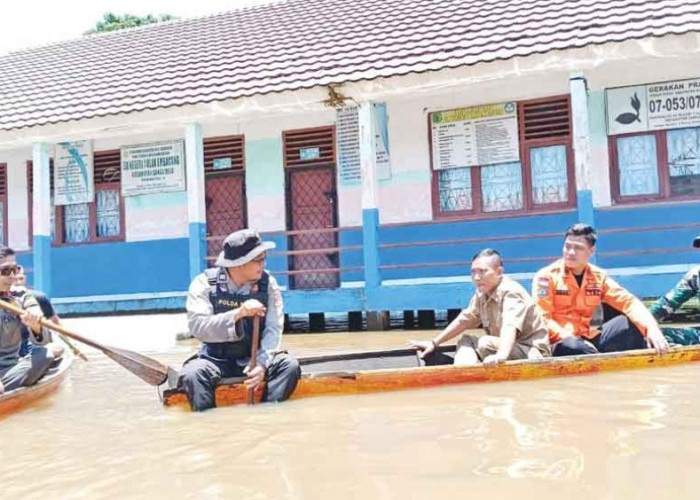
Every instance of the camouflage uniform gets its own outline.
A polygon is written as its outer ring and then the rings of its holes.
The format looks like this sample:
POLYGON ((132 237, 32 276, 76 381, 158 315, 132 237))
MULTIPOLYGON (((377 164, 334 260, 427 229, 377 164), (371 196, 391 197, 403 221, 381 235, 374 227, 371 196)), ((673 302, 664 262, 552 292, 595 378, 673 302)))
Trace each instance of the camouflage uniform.
MULTIPOLYGON (((668 319, 672 313, 682 306, 686 302, 695 296, 700 297, 700 265, 690 270, 671 290, 661 297, 651 306, 650 310, 656 319, 661 320, 668 319)), ((664 334, 669 341, 675 344, 682 345, 694 345, 700 343, 699 333, 697 328, 662 328, 664 334)))

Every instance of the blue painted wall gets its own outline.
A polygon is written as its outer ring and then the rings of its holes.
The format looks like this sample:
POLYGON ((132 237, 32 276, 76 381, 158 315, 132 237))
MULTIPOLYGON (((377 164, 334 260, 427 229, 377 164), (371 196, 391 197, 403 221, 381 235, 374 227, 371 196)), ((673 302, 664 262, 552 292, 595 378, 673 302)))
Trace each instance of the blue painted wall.
MULTIPOLYGON (((385 226, 380 228, 380 244, 408 242, 435 241, 494 237, 494 241, 484 241, 469 243, 393 248, 385 248, 380 250, 381 265, 451 262, 469 262, 474 254, 485 247, 492 247, 501 253, 506 262, 506 271, 511 273, 532 271, 538 269, 561 254, 562 236, 568 226, 576 222, 577 214, 574 210, 568 212, 548 215, 513 217, 498 219, 438 223, 404 226, 385 226), (498 237, 517 235, 536 235, 550 233, 556 235, 551 237, 511 240, 497 240, 498 237), (540 260, 516 261, 510 260, 523 258, 540 260)), ((401 279, 427 277, 463 276, 469 272, 468 266, 446 266, 388 270, 381 271, 383 279, 401 279)))
MULTIPOLYGON (((506 271, 510 273, 533 272, 560 256, 564 230, 578 219, 577 211, 573 210, 564 213, 485 220, 382 226, 379 230, 379 244, 449 240, 471 238, 494 238, 472 243, 380 249, 380 263, 385 265, 463 261, 464 266, 426 267, 382 271, 382 279, 409 279, 439 277, 468 276, 468 263, 474 253, 487 246, 495 247, 506 258, 506 271), (534 238, 511 240, 497 238, 531 234, 534 238)), ((52 247, 52 297, 81 297, 99 295, 171 292, 185 292, 189 283, 189 239, 52 247)), ((606 268, 700 263, 700 255, 690 244, 700 225, 700 203, 602 209, 594 211, 599 233, 598 264, 606 268), (694 225, 689 228, 621 234, 606 231, 627 227, 647 227, 665 225, 694 225), (635 255, 612 255, 608 253, 631 250, 640 251, 635 255), (658 254, 659 249, 681 250, 658 254)), ((441 309, 463 307, 474 289, 470 283, 435 283, 382 287, 368 296, 363 288, 313 291, 287 291, 284 295, 287 313, 362 310, 441 309)), ((61 312, 89 312, 162 308, 182 308, 185 297, 153 297, 97 306, 91 302, 60 305, 61 312)), ((658 296, 675 283, 683 273, 675 271, 649 275, 641 269, 637 276, 620 276, 617 280, 641 297, 658 296)), ((279 233, 267 233, 262 238, 277 243, 277 249, 270 252, 267 267, 275 275, 282 286, 288 286, 288 276, 281 273, 288 269, 288 257, 278 253, 287 250, 287 237, 279 233)), ((363 246, 362 228, 348 228, 339 232, 340 247, 363 246)), ((363 266, 363 248, 341 251, 341 268, 363 266)), ((364 281, 363 271, 342 272, 342 282, 364 281)), ((21 253, 17 260, 31 270, 33 264, 31 253, 21 253)), ((521 282, 529 289, 531 283, 526 279, 521 282)))
POLYGON ((261 237, 263 241, 271 241, 276 244, 276 248, 267 252, 266 269, 268 270, 273 274, 280 286, 284 287, 288 287, 289 281, 288 275, 282 274, 280 273, 288 270, 288 257, 280 253, 287 251, 288 247, 287 237, 285 235, 278 233, 262 233, 261 237))
POLYGON ((657 231, 647 231, 606 234, 606 230, 622 228, 639 228, 659 226, 700 225, 700 203, 693 204, 663 205, 628 208, 601 209, 596 211, 597 228, 599 232, 598 255, 598 265, 605 267, 629 267, 680 264, 700 262, 697 250, 692 248, 692 240, 698 233, 698 227, 657 231), (607 252, 629 251, 631 250, 651 252, 632 255, 606 255, 607 252), (657 252, 664 249, 681 251, 657 252))
MULTIPOLYGON (((340 231, 339 236, 339 247, 344 248, 355 246, 360 246, 361 248, 354 250, 341 250, 340 255, 340 267, 345 268, 358 267, 362 268, 364 264, 363 251, 363 240, 362 227, 351 228, 340 231)), ((364 281, 364 273, 362 270, 356 271, 341 272, 341 283, 364 281)))
POLYGON ((72 246, 59 246, 52 249, 52 269, 53 297, 62 297, 137 293, 148 292, 170 292, 187 290, 190 281, 189 274, 189 240, 185 238, 126 243, 121 242, 72 246))

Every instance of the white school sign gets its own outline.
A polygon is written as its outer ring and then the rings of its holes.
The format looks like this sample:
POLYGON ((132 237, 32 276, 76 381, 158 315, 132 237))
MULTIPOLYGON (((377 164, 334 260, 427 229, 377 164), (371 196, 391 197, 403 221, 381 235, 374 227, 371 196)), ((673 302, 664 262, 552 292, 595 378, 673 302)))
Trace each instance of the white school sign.
POLYGON ((186 189, 185 173, 184 144, 182 140, 172 141, 125 147, 121 148, 121 184, 123 197, 182 191, 186 189))

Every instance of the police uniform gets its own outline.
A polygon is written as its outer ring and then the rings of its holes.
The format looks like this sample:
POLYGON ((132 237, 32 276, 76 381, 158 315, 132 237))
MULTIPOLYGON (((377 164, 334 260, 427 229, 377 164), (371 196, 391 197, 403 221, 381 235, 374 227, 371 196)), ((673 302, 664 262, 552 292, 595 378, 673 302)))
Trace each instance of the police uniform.
POLYGON ((602 269, 591 264, 586 265, 580 286, 572 271, 565 266, 564 260, 561 259, 537 272, 533 282, 533 295, 546 321, 550 340, 553 346, 553 356, 621 351, 646 348, 645 338, 647 326, 656 322, 643 303, 616 282, 602 269), (604 323, 600 329, 591 328, 591 320, 595 310, 604 303, 620 311, 622 315, 604 323))
MULTIPOLYGON (((22 341, 22 331, 25 327, 18 316, 4 310, 0 310, 0 378, 1 386, 7 391, 35 384, 46 372, 54 361, 54 357, 45 346, 51 339, 50 331, 43 326, 38 334, 28 328, 30 342, 36 346, 30 354, 20 357, 19 353, 22 341)), ((27 311, 41 312, 39 305, 33 295, 22 287, 0 296, 0 300, 10 301, 27 311)))
POLYGON ((258 282, 237 287, 230 279, 224 267, 218 267, 207 270, 196 277, 190 285, 187 301, 187 314, 190 333, 202 342, 199 352, 185 363, 180 374, 179 383, 188 395, 191 407, 194 411, 201 411, 215 406, 214 390, 218 382, 223 378, 244 376, 243 371, 249 362, 251 353, 253 320, 247 317, 235 322, 233 312, 248 299, 258 299, 267 309, 265 318, 261 318, 260 329, 260 340, 257 363, 266 369, 265 385, 262 397, 263 401, 282 401, 288 398, 296 387, 300 374, 298 362, 290 354, 279 352, 284 316, 281 293, 275 279, 265 270, 258 282))

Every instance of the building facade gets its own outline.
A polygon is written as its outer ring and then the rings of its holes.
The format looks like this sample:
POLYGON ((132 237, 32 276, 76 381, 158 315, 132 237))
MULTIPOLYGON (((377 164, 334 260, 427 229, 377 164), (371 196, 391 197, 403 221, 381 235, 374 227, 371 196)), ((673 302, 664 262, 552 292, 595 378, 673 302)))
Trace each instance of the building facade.
POLYGON ((15 53, 0 58, 5 94, 0 100, 0 195, 3 241, 18 250, 34 284, 51 295, 61 311, 80 312, 182 308, 189 280, 214 258, 226 233, 247 225, 278 244, 267 263, 284 288, 286 311, 296 313, 459 308, 472 290, 468 272, 471 256, 488 245, 501 251, 509 274, 528 285, 535 271, 560 256, 563 231, 577 220, 593 224, 599 231, 597 261, 639 296, 652 297, 664 292, 698 259, 689 244, 700 226, 700 7, 674 2, 582 2, 481 5, 426 1, 334 2, 342 15, 307 35, 300 19, 321 19, 320 3, 298 1, 93 37, 15 53), (257 30, 271 15, 278 23, 257 30))

